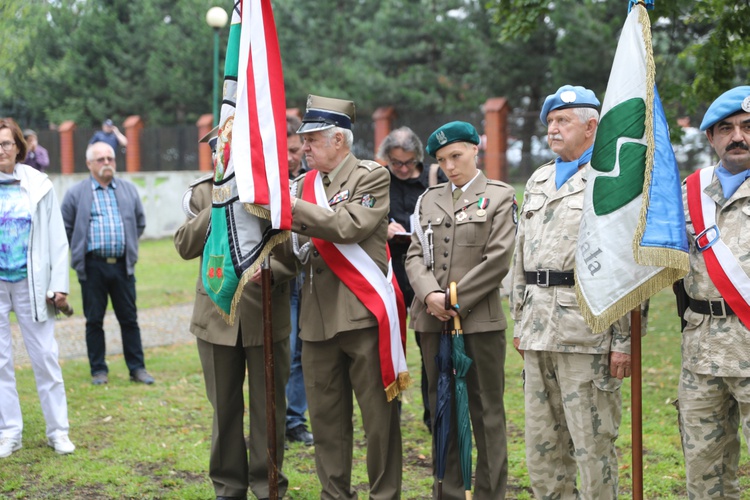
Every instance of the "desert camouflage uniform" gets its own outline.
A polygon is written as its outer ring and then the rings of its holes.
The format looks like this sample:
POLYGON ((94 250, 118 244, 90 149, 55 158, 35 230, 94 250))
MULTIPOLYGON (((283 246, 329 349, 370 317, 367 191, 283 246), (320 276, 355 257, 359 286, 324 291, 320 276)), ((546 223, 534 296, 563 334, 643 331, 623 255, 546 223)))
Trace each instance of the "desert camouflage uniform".
POLYGON ((609 374, 609 351, 630 352, 629 322, 624 318, 604 332, 593 333, 583 320, 576 300, 574 286, 527 286, 524 272, 537 270, 572 271, 574 267, 577 236, 581 216, 588 165, 581 169, 558 190, 555 185, 555 163, 550 163, 539 168, 527 183, 518 228, 511 294, 511 313, 516 323, 514 336, 520 338, 520 349, 525 350, 525 369, 526 454, 531 485, 538 499, 566 499, 570 498, 613 499, 617 497, 618 472, 615 445, 621 417, 621 381, 609 374), (577 471, 581 479, 576 487, 577 471))
MULTIPOLYGON (((689 309, 683 315, 687 323, 682 335, 682 369, 679 389, 680 427, 685 458, 688 490, 690 499, 709 498, 740 498, 737 470, 740 454, 740 440, 738 429, 741 423, 746 440, 750 444, 750 332, 734 314, 723 318, 696 313, 689 309)), ((728 201, 724 196, 719 180, 715 177, 704 192, 717 204, 716 220, 723 241, 730 249, 746 273, 750 274, 750 181, 746 180, 728 201)), ((718 300, 721 296, 709 277, 703 256, 696 250, 695 233, 688 209, 686 190, 683 184, 683 198, 690 251, 690 271, 684 280, 688 295, 697 300, 718 300)))

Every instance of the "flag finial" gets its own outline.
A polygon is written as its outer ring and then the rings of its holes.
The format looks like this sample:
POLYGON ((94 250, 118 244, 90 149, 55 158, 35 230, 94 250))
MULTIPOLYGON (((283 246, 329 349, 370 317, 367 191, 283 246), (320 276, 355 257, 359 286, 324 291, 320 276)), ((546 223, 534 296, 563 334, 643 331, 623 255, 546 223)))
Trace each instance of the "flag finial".
POLYGON ((654 6, 655 0, 629 0, 628 12, 631 12, 630 11, 634 5, 640 4, 646 8, 648 10, 653 10, 654 6))

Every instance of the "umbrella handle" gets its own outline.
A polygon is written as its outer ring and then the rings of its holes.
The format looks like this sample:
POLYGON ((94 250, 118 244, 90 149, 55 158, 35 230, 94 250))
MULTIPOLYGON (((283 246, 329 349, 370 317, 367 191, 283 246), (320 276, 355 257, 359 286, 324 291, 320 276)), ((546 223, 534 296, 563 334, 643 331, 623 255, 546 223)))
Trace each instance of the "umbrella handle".
MULTIPOLYGON (((459 306, 457 302, 457 287, 455 282, 451 282, 449 288, 449 292, 450 308, 458 310, 459 306)), ((460 315, 457 314, 453 319, 454 321, 454 329, 459 333, 461 329, 461 324, 460 315)), ((448 297, 446 297, 446 302, 448 302, 448 297)))

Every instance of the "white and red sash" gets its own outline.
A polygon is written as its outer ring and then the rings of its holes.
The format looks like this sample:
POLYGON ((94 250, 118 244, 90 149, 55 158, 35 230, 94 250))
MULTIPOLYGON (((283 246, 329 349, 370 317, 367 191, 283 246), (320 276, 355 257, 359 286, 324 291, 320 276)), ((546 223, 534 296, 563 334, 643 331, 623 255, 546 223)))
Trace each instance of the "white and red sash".
POLYGON ((702 191, 712 182, 714 167, 708 167, 694 173, 689 176, 686 181, 688 209, 697 236, 696 241, 700 248, 705 248, 702 252, 709 276, 722 297, 746 327, 750 329, 750 278, 720 236, 716 220, 716 203, 702 191))
MULTIPOLYGON (((392 270, 390 254, 386 243, 388 263, 388 277, 384 276, 378 265, 358 244, 338 244, 311 237, 312 242, 330 269, 354 294, 376 318, 378 322, 381 375, 388 401, 390 401, 409 385, 410 379, 407 371, 404 347, 406 339, 406 311, 402 294, 392 270)), ((301 199, 330 210, 321 176, 314 170, 306 174, 301 199)))

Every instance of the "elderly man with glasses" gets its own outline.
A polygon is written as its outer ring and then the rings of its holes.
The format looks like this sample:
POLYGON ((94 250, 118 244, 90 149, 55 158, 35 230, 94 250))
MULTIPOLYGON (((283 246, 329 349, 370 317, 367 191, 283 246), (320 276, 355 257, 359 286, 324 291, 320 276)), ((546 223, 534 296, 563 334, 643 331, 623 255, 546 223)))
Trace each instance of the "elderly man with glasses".
POLYGON ((105 360, 105 340, 103 322, 109 296, 121 329, 123 350, 131 381, 146 384, 154 384, 154 378, 146 371, 137 314, 134 268, 138 255, 138 240, 145 228, 145 213, 135 185, 121 178, 115 179, 116 165, 114 149, 108 144, 101 141, 88 145, 86 153, 87 166, 92 176, 71 187, 66 193, 61 207, 66 231, 71 250, 71 265, 76 271, 81 288, 84 313, 86 317, 86 340, 93 385, 108 384, 108 367, 105 360))

